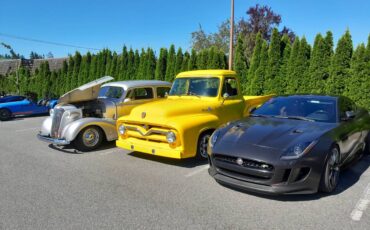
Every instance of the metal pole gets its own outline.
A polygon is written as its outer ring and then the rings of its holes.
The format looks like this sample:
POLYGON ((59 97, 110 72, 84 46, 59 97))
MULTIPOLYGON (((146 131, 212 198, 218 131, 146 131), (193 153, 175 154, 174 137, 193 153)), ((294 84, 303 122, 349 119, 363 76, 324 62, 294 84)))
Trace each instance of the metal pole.
POLYGON ((229 51, 229 70, 232 70, 233 62, 233 48, 234 30, 234 0, 231 0, 231 9, 230 26, 230 34, 229 51))

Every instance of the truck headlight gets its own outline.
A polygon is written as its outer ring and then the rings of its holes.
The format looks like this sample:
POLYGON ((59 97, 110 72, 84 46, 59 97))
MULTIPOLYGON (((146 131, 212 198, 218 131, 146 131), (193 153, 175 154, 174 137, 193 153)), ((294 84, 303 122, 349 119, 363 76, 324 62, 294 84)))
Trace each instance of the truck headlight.
POLYGON ((124 135, 125 134, 127 130, 125 126, 122 124, 121 124, 118 129, 119 133, 122 135, 124 135))
POLYGON ((166 138, 169 144, 170 143, 171 144, 175 142, 176 140, 176 134, 174 132, 170 131, 169 131, 166 136, 166 138))
POLYGON ((298 159, 299 158, 310 151, 316 144, 318 142, 315 140, 316 141, 300 143, 293 146, 287 149, 281 157, 281 159, 286 160, 298 159))

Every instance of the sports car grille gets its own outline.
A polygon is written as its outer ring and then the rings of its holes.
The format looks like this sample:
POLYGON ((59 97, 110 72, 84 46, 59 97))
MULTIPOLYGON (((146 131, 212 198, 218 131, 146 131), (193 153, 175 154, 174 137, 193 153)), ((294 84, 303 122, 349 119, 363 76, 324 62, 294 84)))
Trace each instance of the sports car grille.
POLYGON ((59 138, 59 130, 61 121, 63 116, 64 110, 63 108, 55 108, 54 111, 54 113, 52 117, 52 123, 51 132, 50 136, 53 138, 59 138))
MULTIPOLYGON (((261 162, 259 162, 247 159, 242 159, 243 161, 242 165, 239 165, 245 167, 258 169, 271 171, 273 170, 273 166, 272 165, 261 162)), ((233 157, 222 155, 216 155, 214 156, 215 160, 217 160, 222 161, 237 165, 237 157, 233 157)))

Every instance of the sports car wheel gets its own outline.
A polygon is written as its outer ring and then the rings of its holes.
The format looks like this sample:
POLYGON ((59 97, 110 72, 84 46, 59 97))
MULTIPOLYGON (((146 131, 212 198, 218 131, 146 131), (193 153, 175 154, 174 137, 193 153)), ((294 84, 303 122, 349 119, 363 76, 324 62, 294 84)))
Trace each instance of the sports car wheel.
POLYGON ((0 119, 1 121, 5 121, 10 119, 12 114, 11 113, 8 109, 1 109, 0 112, 0 119))
POLYGON ((323 172, 321 176, 320 186, 319 190, 326 193, 330 193, 335 190, 339 180, 340 170, 339 165, 340 159, 339 150, 335 147, 331 149, 331 150, 327 160, 326 161, 323 172))
POLYGON ((207 152, 208 146, 208 142, 212 133, 208 132, 206 132, 201 135, 198 141, 197 152, 197 158, 201 160, 204 160, 208 158, 208 154, 207 152))
POLYGON ((99 147, 103 140, 103 133, 99 127, 94 126, 90 126, 85 128, 79 133, 77 137, 73 142, 74 145, 76 149, 84 152, 89 151, 91 151, 99 147))

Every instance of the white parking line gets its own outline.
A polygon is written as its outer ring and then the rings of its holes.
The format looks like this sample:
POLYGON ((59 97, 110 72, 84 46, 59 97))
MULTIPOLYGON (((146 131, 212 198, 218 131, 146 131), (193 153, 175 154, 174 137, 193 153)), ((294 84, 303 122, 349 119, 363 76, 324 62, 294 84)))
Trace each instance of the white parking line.
POLYGON ((209 167, 209 165, 204 165, 206 166, 202 166, 195 170, 185 175, 186 179, 187 178, 191 177, 197 174, 202 172, 203 171, 208 169, 209 167))
POLYGON ((370 182, 365 189, 362 196, 358 202, 357 203, 354 209, 351 213, 351 219, 355 221, 360 221, 363 214, 366 210, 370 204, 370 182))
POLYGON ((15 132, 22 132, 26 131, 35 130, 39 129, 41 127, 33 127, 35 128, 31 128, 23 129, 15 130, 15 132))

